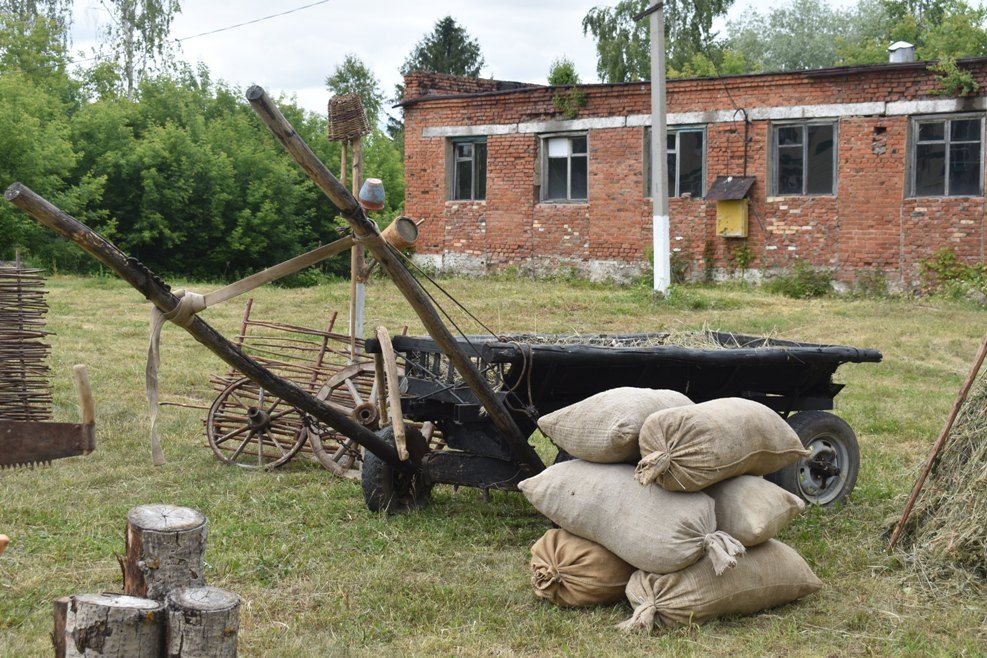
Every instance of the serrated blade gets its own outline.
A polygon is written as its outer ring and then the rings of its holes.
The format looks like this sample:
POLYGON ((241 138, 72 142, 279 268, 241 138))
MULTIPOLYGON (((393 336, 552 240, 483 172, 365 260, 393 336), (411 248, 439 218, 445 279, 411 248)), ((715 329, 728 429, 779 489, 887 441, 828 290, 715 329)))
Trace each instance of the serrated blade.
POLYGON ((48 465, 53 460, 90 454, 95 448, 95 428, 93 424, 83 424, 23 421, 0 421, 0 469, 12 467, 31 467, 48 465))

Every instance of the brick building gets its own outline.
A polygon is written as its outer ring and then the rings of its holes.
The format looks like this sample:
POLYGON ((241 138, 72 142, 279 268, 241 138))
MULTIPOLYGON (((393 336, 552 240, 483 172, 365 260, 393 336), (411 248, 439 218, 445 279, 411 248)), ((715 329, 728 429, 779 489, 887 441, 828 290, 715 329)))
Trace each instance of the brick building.
MULTIPOLYGON (((917 279, 920 260, 947 246, 971 263, 985 260, 984 95, 956 98, 940 95, 938 77, 922 62, 670 81, 668 90, 671 233, 674 264, 695 278, 711 271, 721 277, 743 269, 752 276, 791 265, 796 258, 834 270, 838 280, 849 281, 865 273, 882 271, 889 282, 907 286, 917 279), (716 231, 716 203, 705 198, 717 176, 752 176, 748 238, 721 238, 716 231)), ((631 277, 644 269, 651 243, 652 209, 648 191, 649 84, 643 83, 582 85, 587 102, 573 119, 566 119, 552 107, 559 88, 413 72, 405 78, 406 207, 408 215, 425 219, 418 244, 418 258, 442 270, 478 273, 514 266, 537 272, 573 267, 596 280, 631 277)), ((987 89, 986 58, 960 62, 987 89)))

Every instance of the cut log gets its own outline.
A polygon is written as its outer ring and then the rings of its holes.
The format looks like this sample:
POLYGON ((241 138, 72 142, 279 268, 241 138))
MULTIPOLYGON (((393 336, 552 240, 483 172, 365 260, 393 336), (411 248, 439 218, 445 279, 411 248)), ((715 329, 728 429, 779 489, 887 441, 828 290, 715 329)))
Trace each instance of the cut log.
POLYGON ((152 658, 163 655, 164 603, 148 599, 116 594, 106 593, 102 594, 84 594, 61 598, 54 602, 54 631, 52 637, 56 658, 86 657, 127 658, 135 657, 152 658))
POLYGON ((170 658, 233 658, 237 655, 240 597, 229 591, 209 586, 178 589, 170 593, 167 598, 166 655, 170 658))
POLYGON ((128 595, 145 597, 161 601, 175 588, 204 585, 204 554, 207 536, 207 521, 205 516, 192 509, 167 505, 146 505, 133 508, 128 515, 126 531, 126 553, 120 561, 123 573, 124 591, 128 595))

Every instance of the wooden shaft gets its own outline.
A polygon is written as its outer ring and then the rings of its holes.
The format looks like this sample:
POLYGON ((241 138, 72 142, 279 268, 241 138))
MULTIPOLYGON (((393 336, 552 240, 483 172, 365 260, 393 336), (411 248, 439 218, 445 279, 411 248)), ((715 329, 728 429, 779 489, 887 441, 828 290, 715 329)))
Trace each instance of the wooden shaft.
MULTIPOLYGON (((379 438, 374 433, 323 401, 316 399, 294 384, 278 377, 249 357, 197 315, 186 329, 194 338, 228 364, 268 391, 281 398, 287 403, 311 415, 370 450, 387 463, 403 471, 415 470, 410 463, 399 460, 395 448, 379 438)), ((168 286, 145 267, 131 260, 114 245, 22 184, 14 183, 5 191, 5 198, 63 237, 76 243, 85 251, 116 273, 145 296, 148 300, 165 313, 172 311, 180 303, 168 286)))
POLYGON ((381 359, 386 376, 386 385, 390 418, 398 454, 402 460, 407 460, 409 456, 406 443, 406 436, 401 405, 401 396, 396 358, 389 335, 385 327, 380 326, 376 328, 376 335, 381 347, 381 359))
POLYGON ((534 474, 544 469, 544 464, 522 433, 504 405, 444 324, 419 283, 406 268, 395 253, 382 239, 376 226, 367 216, 354 197, 327 168, 301 138, 260 86, 252 86, 245 95, 257 114, 305 172, 334 204, 349 223, 358 241, 363 241, 403 295, 421 320, 426 330, 475 394, 494 424, 503 435, 520 467, 527 473, 534 474))
MULTIPOLYGON (((355 360, 358 350, 357 339, 363 339, 364 325, 365 290, 363 277, 364 263, 364 249, 362 245, 356 244, 351 248, 351 260, 350 277, 351 281, 350 314, 351 358, 355 360)), ((363 164, 362 141, 359 135, 351 140, 350 145, 352 156, 351 185, 351 191, 354 197, 358 196, 363 177, 363 164)))
POLYGON ((86 366, 82 364, 74 365, 73 371, 79 400, 81 420, 81 424, 94 424, 95 420, 95 408, 93 396, 86 366))
POLYGON ((956 399, 942 431, 933 447, 907 502, 901 517, 896 526, 889 542, 889 551, 895 547, 906 524, 935 462, 941 452, 966 399, 987 356, 987 335, 985 335, 974 363, 956 399))
POLYGON ((388 417, 386 400, 385 395, 386 385, 385 370, 383 360, 383 355, 380 353, 374 353, 374 359, 375 373, 374 394, 381 426, 385 425, 388 417))

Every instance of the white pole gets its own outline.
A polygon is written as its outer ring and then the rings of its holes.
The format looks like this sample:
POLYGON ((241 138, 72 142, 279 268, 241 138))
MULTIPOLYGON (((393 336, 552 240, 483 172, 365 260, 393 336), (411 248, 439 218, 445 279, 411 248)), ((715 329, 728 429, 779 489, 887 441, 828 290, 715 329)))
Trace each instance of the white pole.
POLYGON ((649 14, 651 37, 651 102, 652 110, 651 155, 653 218, 654 290, 663 295, 667 294, 671 281, 670 241, 667 161, 666 82, 665 39, 662 3, 658 3, 655 10, 649 14))

